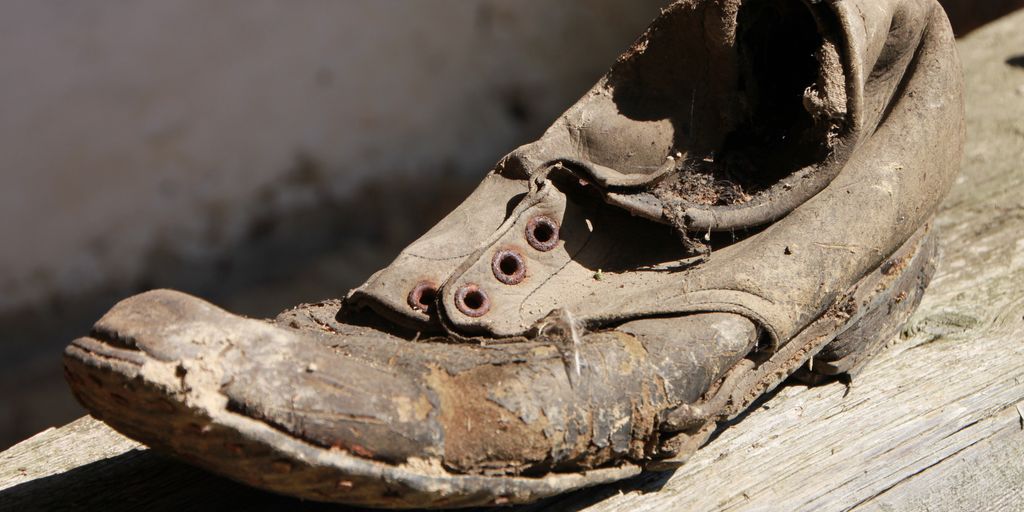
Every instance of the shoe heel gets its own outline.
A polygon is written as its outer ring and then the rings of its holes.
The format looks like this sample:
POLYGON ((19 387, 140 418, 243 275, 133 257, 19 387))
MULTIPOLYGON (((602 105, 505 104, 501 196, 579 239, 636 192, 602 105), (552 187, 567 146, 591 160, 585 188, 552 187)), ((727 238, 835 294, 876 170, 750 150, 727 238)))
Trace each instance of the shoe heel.
POLYGON ((866 310, 861 318, 852 323, 805 365, 792 375, 802 382, 813 385, 833 380, 837 377, 852 380, 872 357, 879 353, 894 338, 917 307, 934 273, 937 250, 936 238, 930 224, 924 226, 914 238, 920 238, 915 247, 904 247, 888 259, 870 275, 873 279, 865 278, 862 282, 878 281, 875 285, 877 292, 868 300, 858 305, 866 310))

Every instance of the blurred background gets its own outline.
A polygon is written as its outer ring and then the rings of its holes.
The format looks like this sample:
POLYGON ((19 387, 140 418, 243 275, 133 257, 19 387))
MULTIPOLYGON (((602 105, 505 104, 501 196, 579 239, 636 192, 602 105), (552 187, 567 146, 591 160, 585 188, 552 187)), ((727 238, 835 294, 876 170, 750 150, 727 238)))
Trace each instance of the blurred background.
MULTIPOLYGON (((503 154, 535 137, 597 79, 668 1, 664 0, 218 0, 93 0, 1 0, 0 5, 0 349, 0 448, 83 414, 64 385, 59 359, 63 347, 123 296, 157 287, 181 289, 248 316, 268 316, 297 303, 344 295, 457 204, 503 154)), ((1024 0, 949 0, 945 3, 959 35, 1024 4, 1024 0)))

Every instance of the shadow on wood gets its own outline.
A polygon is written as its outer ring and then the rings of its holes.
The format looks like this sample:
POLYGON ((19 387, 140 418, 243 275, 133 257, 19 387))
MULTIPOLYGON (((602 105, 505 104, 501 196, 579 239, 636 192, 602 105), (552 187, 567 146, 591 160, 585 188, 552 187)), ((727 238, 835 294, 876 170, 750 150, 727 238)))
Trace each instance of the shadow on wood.
MULTIPOLYGON (((286 510, 300 512, 358 512, 372 510, 329 504, 309 502, 257 490, 217 476, 146 450, 139 449, 79 466, 62 473, 30 480, 0 491, 0 511, 102 510, 106 512, 165 512, 243 510, 253 512, 286 510)), ((580 510, 621 492, 657 492, 671 477, 671 472, 644 475, 596 490, 584 490, 573 494, 574 500, 571 506, 561 509, 570 512, 580 510)), ((554 499, 530 506, 504 508, 511 512, 522 512, 550 506, 554 499)))
POLYGON ((0 491, 0 510, 102 510, 110 512, 131 511, 202 511, 227 510, 242 507, 250 511, 275 510, 332 511, 357 510, 304 502, 259 491, 160 456, 150 451, 133 450, 123 454, 86 464, 63 473, 32 480, 0 491))

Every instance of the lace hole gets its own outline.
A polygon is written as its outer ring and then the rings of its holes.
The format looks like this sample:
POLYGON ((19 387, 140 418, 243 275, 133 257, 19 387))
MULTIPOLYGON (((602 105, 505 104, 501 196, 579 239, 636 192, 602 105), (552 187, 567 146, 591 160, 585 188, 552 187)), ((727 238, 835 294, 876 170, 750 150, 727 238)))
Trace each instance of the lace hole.
POLYGON ((508 249, 497 251, 492 258, 492 271, 497 279, 504 284, 513 285, 520 283, 525 278, 526 270, 526 264, 524 259, 518 251, 508 249))
POLYGON ((467 284, 458 289, 455 299, 456 307, 464 314, 471 317, 481 317, 489 311, 491 304, 488 295, 475 284, 467 284))
POLYGON ((410 292, 407 298, 407 302, 412 309, 429 315, 432 311, 437 297, 437 289, 433 282, 426 281, 422 281, 415 286, 410 292))
POLYGON ((536 216, 528 222, 526 230, 526 237, 531 246, 539 251, 545 252, 553 249, 557 246, 559 239, 559 227, 557 223, 549 217, 543 216, 536 216))

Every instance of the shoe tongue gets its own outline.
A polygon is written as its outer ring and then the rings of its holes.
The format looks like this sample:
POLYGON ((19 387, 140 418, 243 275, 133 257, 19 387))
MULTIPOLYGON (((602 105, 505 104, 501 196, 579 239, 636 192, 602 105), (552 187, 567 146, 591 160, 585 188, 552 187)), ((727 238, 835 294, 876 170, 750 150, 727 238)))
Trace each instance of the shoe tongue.
POLYGON ((496 172, 488 175, 469 197, 428 232, 404 249, 392 263, 369 278, 364 284, 350 292, 346 298, 345 309, 359 309, 368 308, 390 321, 418 331, 439 330, 435 315, 437 289, 452 275, 453 271, 502 225, 508 215, 528 192, 527 180, 508 178, 496 172))
MULTIPOLYGON (((578 283, 606 288, 605 278, 628 270, 672 262, 686 257, 671 227, 631 215, 626 209, 607 205, 608 194, 576 173, 565 172, 543 173, 528 179, 511 179, 496 173, 489 175, 467 200, 421 238, 402 251, 397 259, 347 296, 346 309, 369 308, 387 320, 419 332, 439 331, 442 327, 462 335, 512 336, 526 333, 538 319, 559 307, 570 307, 574 313, 585 313, 597 296, 577 296, 578 283), (571 283, 551 287, 554 281, 571 283)), ((610 287, 601 294, 616 292, 610 287)))
POLYGON ((486 243, 455 270, 440 291, 440 314, 447 329, 463 335, 506 337, 526 334, 536 323, 555 309, 566 309, 580 318, 586 318, 612 295, 643 285, 643 269, 675 264, 685 259, 687 255, 671 227, 635 217, 620 208, 610 208, 601 198, 582 193, 578 187, 568 186, 558 187, 546 179, 526 197, 486 243))

